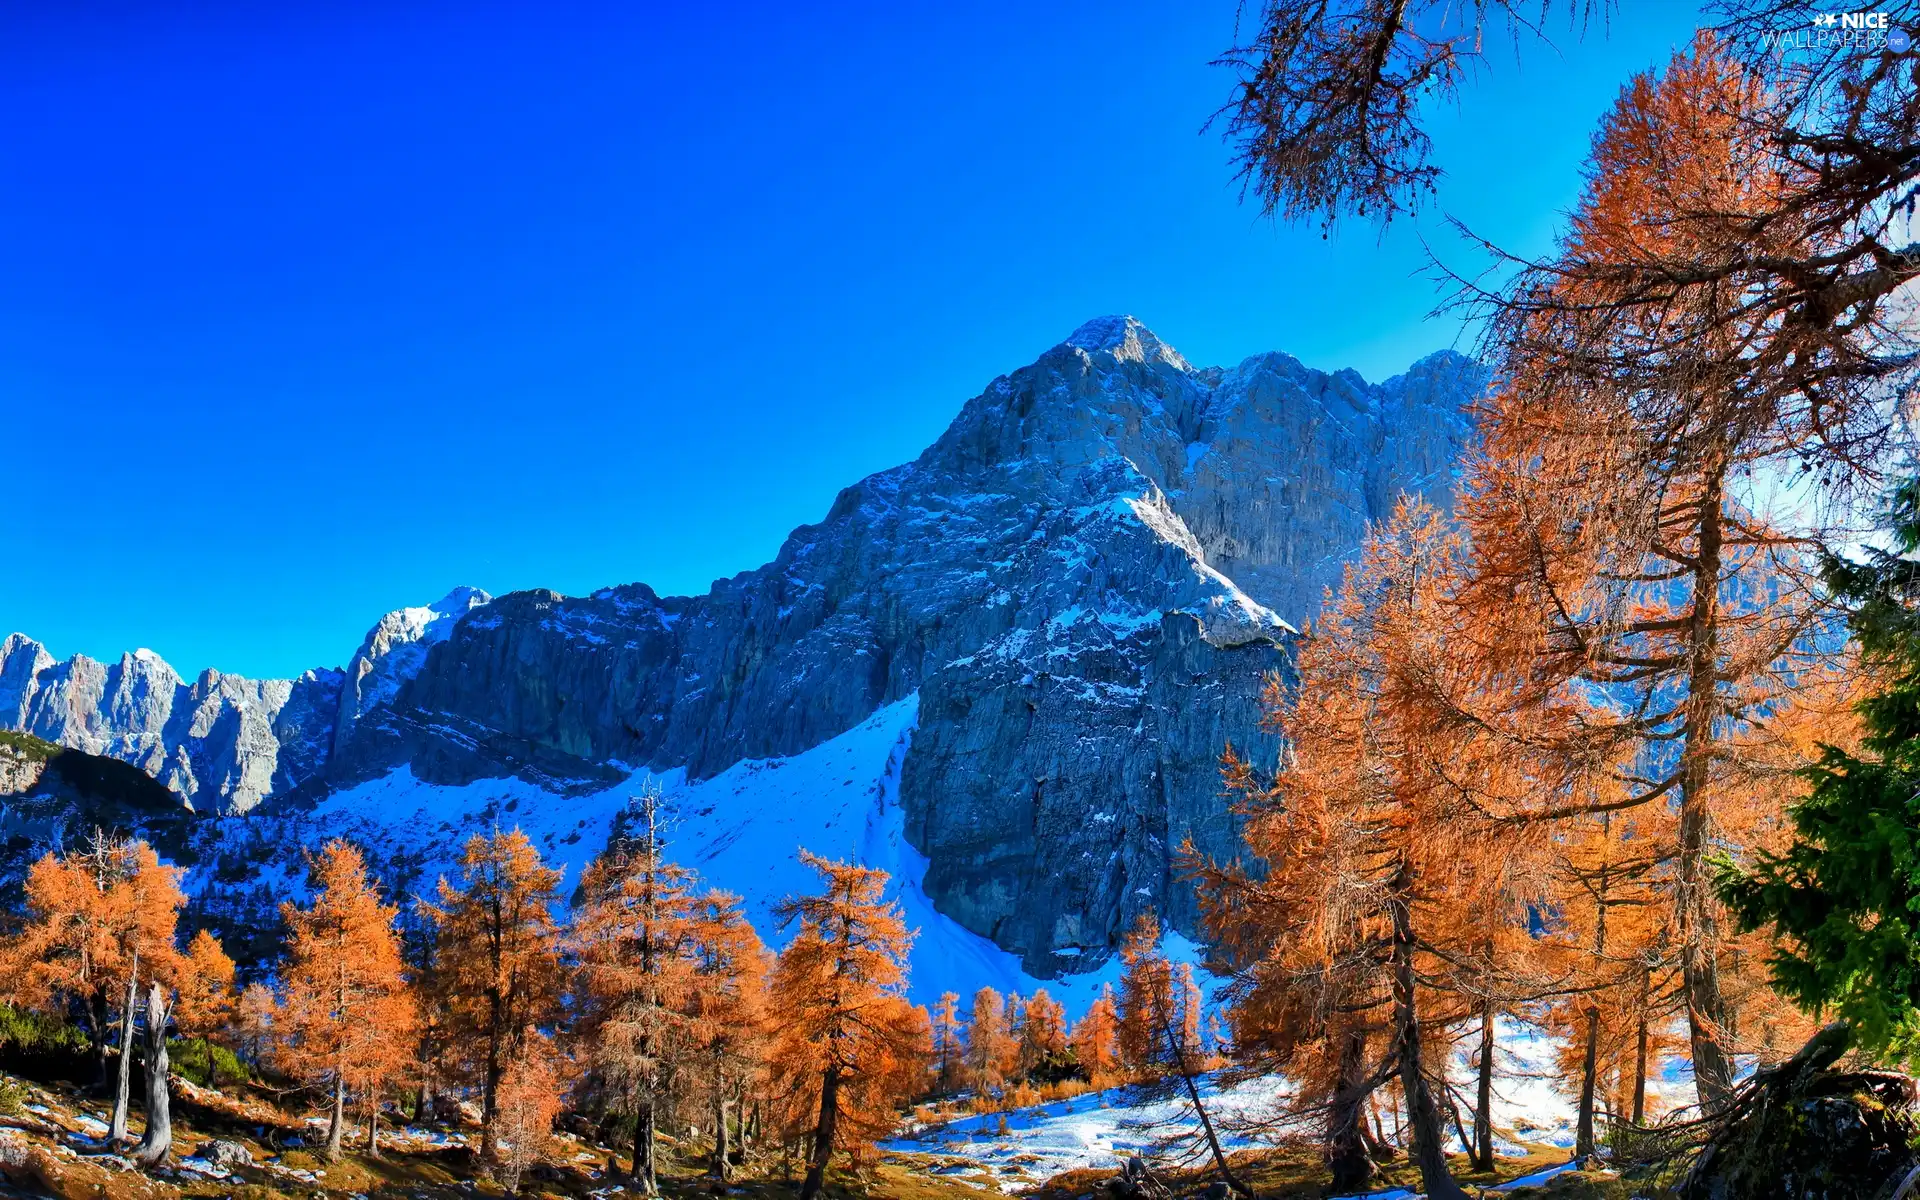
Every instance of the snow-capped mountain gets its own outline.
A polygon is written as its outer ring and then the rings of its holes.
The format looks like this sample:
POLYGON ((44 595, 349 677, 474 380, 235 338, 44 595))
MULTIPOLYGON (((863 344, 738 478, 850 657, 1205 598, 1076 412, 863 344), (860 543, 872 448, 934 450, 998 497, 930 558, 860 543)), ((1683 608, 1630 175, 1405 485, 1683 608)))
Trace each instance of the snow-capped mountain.
MULTIPOLYGON (((1262 755, 1275 749, 1257 724, 1259 690, 1363 536, 1404 490, 1445 502, 1467 430, 1462 408, 1483 378, 1470 359, 1441 352, 1383 384, 1313 371, 1278 353, 1226 368, 1195 368, 1132 317, 1093 320, 1031 365, 992 382, 920 458, 846 488, 820 523, 795 530, 771 564, 716 583, 705 596, 663 598, 637 582, 574 598, 536 590, 491 599, 471 589, 382 618, 345 669, 258 683, 207 671, 190 685, 152 655, 59 662, 18 634, 0 646, 0 725, 135 763, 206 810, 305 829, 381 826, 396 853, 411 836, 443 840, 491 804, 498 819, 541 811, 555 854, 583 858, 637 774, 698 794, 714 836, 768 822, 758 805, 791 805, 798 838, 851 793, 887 805, 930 908, 1046 977, 1096 964, 1143 907, 1191 931, 1194 911, 1171 858, 1183 840, 1229 855, 1235 832, 1219 790, 1218 757, 1228 742, 1262 755), (880 764, 803 796, 712 788, 715 781, 757 762, 769 773, 909 703, 915 720, 880 764), (399 816, 436 812, 431 830, 399 816)), ((775 854, 766 839, 735 838, 708 857, 710 865, 775 854)))

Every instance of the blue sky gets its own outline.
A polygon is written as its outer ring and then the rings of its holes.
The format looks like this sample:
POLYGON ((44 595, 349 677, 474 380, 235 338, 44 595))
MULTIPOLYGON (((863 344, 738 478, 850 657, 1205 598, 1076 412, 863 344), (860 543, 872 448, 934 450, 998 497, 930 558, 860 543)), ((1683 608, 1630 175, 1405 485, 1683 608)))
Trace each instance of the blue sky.
MULTIPOLYGON (((1092 315, 1131 311, 1197 363, 1228 363, 1269 348, 1380 379, 1461 336, 1421 272, 1423 239, 1462 266, 1474 261, 1434 216, 1389 231, 1276 227, 1239 202, 1219 137, 1200 131, 1230 82, 1207 62, 1231 42, 1234 0, 1033 4, 802 6, 556 3, 12 6, 0 10, 0 375, 12 546, 0 585, 0 631, 26 631, 60 655, 153 647, 178 667, 276 675, 343 662, 381 611, 434 599, 456 584, 579 592, 632 579, 684 593, 767 560, 793 526, 820 518, 840 486, 916 455, 990 378, 1030 361, 1092 315)), ((1434 116, 1443 209, 1515 250, 1542 250, 1574 196, 1591 129, 1630 72, 1665 60, 1695 23, 1688 5, 1626 0, 1603 29, 1495 59, 1461 104, 1434 116)))

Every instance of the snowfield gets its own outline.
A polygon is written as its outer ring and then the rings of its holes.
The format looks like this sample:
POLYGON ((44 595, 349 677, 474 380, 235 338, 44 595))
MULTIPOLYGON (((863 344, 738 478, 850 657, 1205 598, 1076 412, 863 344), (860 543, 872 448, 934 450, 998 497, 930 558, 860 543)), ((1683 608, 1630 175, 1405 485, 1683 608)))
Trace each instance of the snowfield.
MULTIPOLYGON (((668 856, 698 872, 703 884, 739 894, 762 937, 775 948, 787 939, 773 910, 783 898, 815 888, 818 876, 795 857, 802 847, 829 858, 852 859, 889 871, 910 928, 917 928, 909 987, 915 1001, 931 1005, 948 989, 967 997, 982 986, 1028 994, 1043 986, 1076 1018, 1120 970, 1116 959, 1086 974, 1048 981, 1023 972, 1017 958, 936 911, 921 888, 928 862, 906 841, 898 798, 900 774, 918 718, 917 693, 879 710, 860 725, 798 755, 742 761, 710 779, 689 782, 683 770, 638 770, 618 785, 583 796, 558 796, 518 779, 495 779, 455 787, 424 783, 404 767, 370 783, 333 793, 301 818, 300 842, 312 846, 331 836, 346 836, 390 852, 427 850, 417 890, 429 896, 439 874, 452 874, 460 846, 473 834, 518 827, 532 839, 548 861, 565 867, 562 894, 570 894, 586 864, 605 847, 614 817, 649 785, 661 790, 668 817, 668 856)), ((1174 959, 1198 964, 1201 949, 1175 933, 1164 944, 1174 959)), ((286 876, 273 881, 277 894, 300 895, 305 880, 286 876)))
MULTIPOLYGON (((974 1115, 884 1143, 884 1150, 944 1155, 967 1161, 1010 1188, 1041 1180, 1064 1171, 1082 1168, 1117 1168, 1125 1158, 1137 1154, 1155 1157, 1163 1139, 1186 1131, 1190 1124, 1182 1098, 1146 1099, 1133 1089, 1117 1088, 1005 1113, 1007 1132, 999 1132, 1002 1113, 974 1115)), ((1284 1085, 1271 1077, 1224 1088, 1209 1079, 1202 1088, 1209 1115, 1222 1129, 1222 1144, 1232 1150, 1267 1144, 1264 1140, 1236 1130, 1239 1125, 1258 1124, 1284 1094, 1284 1085)))
MULTIPOLYGON (((945 1156, 949 1161, 942 1169, 1003 1191, 1019 1191, 1060 1172, 1078 1169, 1118 1169, 1125 1158, 1137 1154, 1187 1160, 1196 1148, 1191 1140, 1196 1131, 1181 1098, 1148 1098, 1135 1089, 1117 1088, 1007 1113, 1003 1133, 1000 1113, 974 1115, 907 1134, 884 1144, 885 1150, 945 1156), (1168 1147, 1168 1139, 1184 1137, 1184 1145, 1168 1147)), ((1575 1104, 1554 1085, 1554 1044, 1537 1031, 1503 1019, 1498 1028, 1493 1118, 1497 1157, 1520 1158, 1530 1152, 1521 1142, 1572 1149, 1575 1138, 1575 1104)), ((1203 1100, 1229 1151, 1272 1144, 1276 1133, 1271 1122, 1289 1092, 1283 1080, 1267 1077, 1224 1086, 1213 1076, 1202 1084, 1203 1100)), ((1649 1080, 1649 1099, 1655 1110, 1692 1102, 1692 1083, 1683 1069, 1649 1080)), ((1539 1183, 1567 1168, 1562 1165, 1512 1181, 1498 1189, 1539 1183)), ((1462 1054, 1453 1063, 1456 1085, 1472 1077, 1462 1054)), ((1383 1110, 1380 1115, 1390 1140, 1394 1133, 1394 1115, 1383 1110)), ((1397 1200, 1410 1192, 1372 1194, 1369 1200, 1397 1200)), ((1451 1149, 1465 1150, 1455 1133, 1451 1149)))

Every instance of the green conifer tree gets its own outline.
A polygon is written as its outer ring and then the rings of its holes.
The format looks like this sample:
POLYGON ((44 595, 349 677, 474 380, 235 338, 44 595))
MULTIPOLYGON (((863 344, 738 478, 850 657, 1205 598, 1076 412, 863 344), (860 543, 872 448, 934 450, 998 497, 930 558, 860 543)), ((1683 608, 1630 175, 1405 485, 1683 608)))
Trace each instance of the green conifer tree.
POLYGON ((1861 754, 1826 746, 1819 761, 1804 772, 1813 786, 1810 795, 1790 810, 1794 838, 1779 854, 1762 854, 1745 870, 1723 859, 1717 878, 1722 896, 1744 929, 1772 926, 1780 941, 1770 964, 1776 988, 1803 1007, 1847 1021, 1857 1047, 1878 1059, 1920 1059, 1920 478, 1896 488, 1885 516, 1891 543, 1852 559, 1831 558, 1825 571, 1829 586, 1851 606, 1850 624, 1876 689, 1856 705, 1863 731, 1861 754))

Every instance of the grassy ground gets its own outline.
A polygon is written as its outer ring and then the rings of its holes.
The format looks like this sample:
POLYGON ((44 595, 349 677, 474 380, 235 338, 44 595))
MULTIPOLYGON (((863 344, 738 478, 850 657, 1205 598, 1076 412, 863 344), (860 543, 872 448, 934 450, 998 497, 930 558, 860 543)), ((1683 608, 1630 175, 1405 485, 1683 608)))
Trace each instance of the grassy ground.
MULTIPOLYGON (((454 1132, 455 1144, 441 1144, 395 1131, 383 1135, 383 1157, 366 1156, 358 1127, 340 1161, 328 1164, 316 1148, 325 1131, 278 1108, 267 1094, 232 1095, 178 1083, 174 1156, 168 1167, 142 1173, 100 1145, 108 1112, 97 1099, 63 1083, 42 1086, 0 1074, 0 1196, 53 1196, 63 1200, 215 1200, 443 1200, 505 1196, 463 1143, 474 1131, 454 1132), (221 1178, 196 1169, 205 1148, 214 1138, 236 1142, 248 1150, 254 1164, 221 1178)), ((1112 1170, 1076 1170, 1046 1180, 1027 1173, 1018 1160, 992 1169, 951 1156, 888 1154, 866 1177, 830 1176, 827 1195, 839 1200, 977 1200, 1007 1187, 1041 1200, 1084 1200, 1103 1196, 1112 1170)), ((674 1199, 719 1194, 756 1200, 788 1200, 796 1189, 779 1158, 768 1156, 751 1163, 723 1190, 706 1177, 702 1149, 663 1139, 662 1193, 674 1199)), ((556 1139, 549 1162, 524 1179, 519 1194, 550 1199, 630 1195, 620 1184, 619 1161, 608 1148, 565 1135, 556 1139)), ((1324 1194, 1328 1177, 1315 1147, 1301 1146, 1236 1154, 1234 1168, 1264 1198, 1316 1198, 1324 1194)), ((1627 1200, 1635 1189, 1605 1174, 1566 1173, 1542 1188, 1505 1193, 1512 1200, 1627 1200)), ((1473 1189, 1565 1162, 1566 1150, 1541 1146, 1524 1159, 1502 1159, 1497 1174, 1474 1174, 1462 1157, 1455 1160, 1456 1178, 1473 1189)), ((1209 1169, 1162 1172, 1177 1198, 1200 1197, 1215 1179, 1209 1169)), ((1375 1187, 1418 1186, 1417 1173, 1405 1161, 1383 1164, 1375 1187)))
MULTIPOLYGON (((0 1167, 0 1196, 53 1196, 65 1200, 176 1200, 183 1197, 252 1200, 441 1200, 505 1196, 504 1190, 478 1169, 473 1151, 464 1145, 437 1145, 392 1131, 383 1135, 383 1155, 376 1160, 365 1155, 359 1127, 339 1162, 327 1163, 316 1148, 325 1132, 285 1113, 258 1096, 240 1098, 180 1084, 174 1111, 175 1145, 171 1165, 150 1173, 137 1170, 99 1144, 108 1114, 99 1100, 65 1084, 40 1085, 0 1075, 0 1093, 12 1098, 0 1115, 0 1144, 10 1143, 21 1161, 0 1167), (220 1178, 195 1169, 205 1146, 214 1139, 234 1141, 248 1150, 255 1164, 220 1178)), ((521 1196, 557 1198, 626 1196, 607 1148, 564 1135, 556 1139, 550 1164, 535 1169, 521 1184, 521 1196)), ((833 1176, 827 1193, 834 1197, 888 1197, 897 1200, 978 1200, 980 1190, 942 1177, 916 1156, 889 1155, 865 1181, 833 1176)), ((662 1192, 672 1198, 716 1193, 698 1146, 682 1157, 674 1141, 664 1138, 662 1192)), ((794 1195, 777 1159, 762 1159, 744 1168, 724 1194, 767 1200, 794 1195)))
MULTIPOLYGON (((1229 1158, 1237 1176, 1265 1200, 1306 1200, 1326 1195, 1328 1176, 1318 1147, 1302 1146, 1235 1153, 1229 1158)), ((1539 1188, 1523 1188, 1495 1194, 1517 1200, 1625 1200, 1636 1193, 1632 1185, 1605 1173, 1566 1172, 1539 1188)), ((1566 1162, 1569 1153, 1561 1147, 1532 1146, 1526 1158, 1499 1158, 1495 1172, 1475 1172, 1464 1155, 1452 1158, 1452 1176, 1469 1191, 1523 1176, 1566 1162)), ((1082 1200, 1103 1195, 1104 1184, 1113 1171, 1073 1171, 1054 1177, 1029 1194, 1035 1200, 1082 1200)), ((1209 1165, 1158 1174, 1177 1198, 1201 1197, 1218 1178, 1209 1165)), ((1418 1169, 1404 1159, 1381 1165, 1372 1190, 1403 1188, 1419 1191, 1418 1169)))

